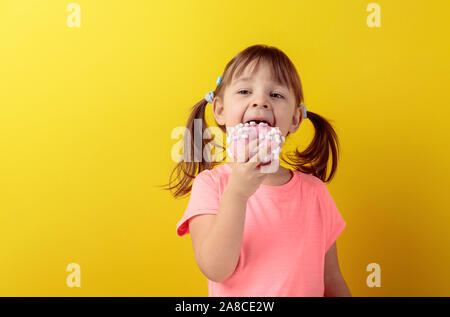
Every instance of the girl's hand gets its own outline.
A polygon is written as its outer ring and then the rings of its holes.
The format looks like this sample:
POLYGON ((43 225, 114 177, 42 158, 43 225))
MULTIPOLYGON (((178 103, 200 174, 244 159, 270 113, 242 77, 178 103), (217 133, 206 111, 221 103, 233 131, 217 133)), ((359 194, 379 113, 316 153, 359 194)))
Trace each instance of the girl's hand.
POLYGON ((266 155, 271 153, 270 143, 265 146, 258 146, 258 139, 255 139, 246 146, 244 151, 240 151, 237 158, 233 158, 233 162, 231 163, 232 171, 229 178, 228 185, 235 193, 246 199, 247 199, 254 194, 262 182, 268 174, 260 172, 260 165, 262 160, 266 155))

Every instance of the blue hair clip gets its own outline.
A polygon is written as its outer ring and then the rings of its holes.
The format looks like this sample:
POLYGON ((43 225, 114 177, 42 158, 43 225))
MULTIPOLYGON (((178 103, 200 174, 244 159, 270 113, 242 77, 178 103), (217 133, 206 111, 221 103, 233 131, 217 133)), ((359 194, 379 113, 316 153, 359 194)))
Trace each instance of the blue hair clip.
POLYGON ((305 105, 303 104, 301 104, 303 119, 306 119, 307 117, 307 110, 305 105))
MULTIPOLYGON (((210 103, 212 103, 214 98, 214 91, 212 90, 208 92, 205 96, 205 100, 210 103)), ((222 76, 219 76, 216 82, 217 86, 219 86, 222 80, 222 76)))
POLYGON ((209 103, 213 103, 214 95, 214 91, 212 91, 208 92, 205 96, 205 100, 209 103))

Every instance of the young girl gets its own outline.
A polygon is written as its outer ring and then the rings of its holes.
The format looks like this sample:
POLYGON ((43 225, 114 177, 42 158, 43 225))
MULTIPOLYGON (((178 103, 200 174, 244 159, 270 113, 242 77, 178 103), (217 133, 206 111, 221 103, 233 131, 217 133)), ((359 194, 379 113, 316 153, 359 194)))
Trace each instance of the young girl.
POLYGON ((327 120, 315 113, 306 111, 300 79, 295 67, 288 57, 279 49, 264 45, 255 45, 247 48, 231 60, 218 80, 216 89, 193 107, 187 126, 190 133, 185 134, 185 145, 190 146, 190 157, 184 156, 184 161, 179 162, 170 176, 169 189, 176 188, 175 197, 180 197, 191 192, 190 200, 183 216, 177 225, 177 233, 180 237, 190 232, 196 261, 208 281, 209 296, 268 296, 272 297, 291 296, 352 296, 340 272, 335 241, 346 225, 324 183, 331 180, 337 167, 338 140, 335 132, 327 120), (280 152, 281 160, 294 167, 294 171, 280 166, 275 173, 264 173, 260 172, 263 148, 251 157, 248 144, 242 159, 220 164, 209 159, 200 161, 192 159, 192 152, 203 153, 203 149, 210 139, 195 144, 194 139, 194 119, 202 119, 202 133, 207 127, 204 110, 210 101, 216 124, 227 134, 227 128, 256 119, 264 119, 273 127, 279 127, 284 138, 297 131, 303 119, 309 118, 315 129, 314 139, 305 151, 288 155, 293 163, 286 161, 280 152), (175 186, 170 186, 172 175, 177 170, 182 177, 175 186), (332 155, 331 175, 326 180, 327 166, 330 148, 332 155))

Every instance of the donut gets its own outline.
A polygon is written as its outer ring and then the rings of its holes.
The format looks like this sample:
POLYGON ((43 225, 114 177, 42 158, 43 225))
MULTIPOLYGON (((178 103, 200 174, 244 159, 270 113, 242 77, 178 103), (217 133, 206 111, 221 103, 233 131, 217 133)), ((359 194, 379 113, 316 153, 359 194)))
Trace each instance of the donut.
MULTIPOLYGON (((240 123, 233 127, 227 127, 227 153, 230 158, 239 158, 238 153, 245 150, 245 147, 251 142, 256 139, 258 139, 258 146, 264 146, 261 144, 271 145, 271 153, 261 159, 260 165, 267 165, 274 161, 279 161, 279 154, 281 150, 282 143, 285 143, 285 138, 278 127, 270 127, 266 122, 261 122, 258 124, 253 121, 249 123, 240 123)), ((249 151, 251 151, 250 156, 253 156, 258 150, 257 146, 249 151)))

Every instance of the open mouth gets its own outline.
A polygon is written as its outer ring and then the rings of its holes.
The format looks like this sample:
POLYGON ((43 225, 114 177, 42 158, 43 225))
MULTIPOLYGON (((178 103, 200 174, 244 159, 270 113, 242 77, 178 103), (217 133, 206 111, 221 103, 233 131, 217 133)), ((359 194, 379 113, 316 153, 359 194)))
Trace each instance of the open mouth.
POLYGON ((258 124, 262 122, 266 123, 268 126, 272 126, 271 123, 265 120, 249 120, 244 123, 256 122, 254 123, 258 124))

